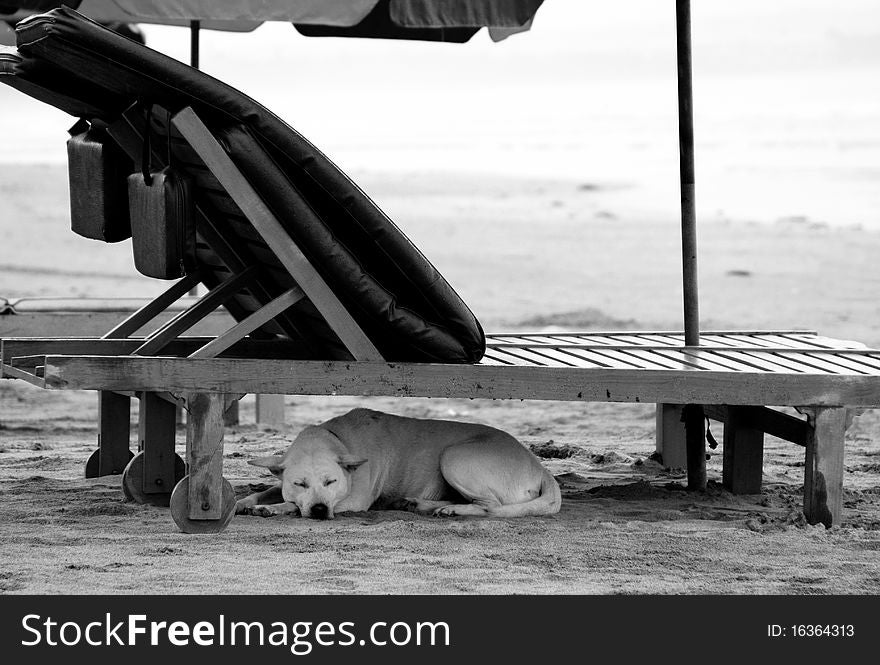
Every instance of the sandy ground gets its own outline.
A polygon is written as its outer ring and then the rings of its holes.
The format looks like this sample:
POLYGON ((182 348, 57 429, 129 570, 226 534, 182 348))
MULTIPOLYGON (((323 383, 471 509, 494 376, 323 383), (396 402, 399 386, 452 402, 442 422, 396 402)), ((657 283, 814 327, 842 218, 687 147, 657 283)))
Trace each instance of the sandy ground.
MULTIPOLYGON (((83 463, 95 446, 96 399, 91 393, 41 391, 12 380, 0 382, 0 589, 8 593, 761 593, 877 593, 880 589, 880 415, 870 412, 857 419, 847 436, 844 525, 829 530, 805 525, 802 514, 803 449, 769 438, 765 450, 763 494, 736 497, 720 488, 720 448, 709 461, 710 487, 704 495, 683 491, 681 470, 665 469, 653 460, 654 412, 651 405, 288 397, 288 427, 279 432, 254 426, 252 397, 242 403, 242 425, 226 430, 225 474, 241 495, 270 479, 246 464, 247 458, 282 450, 299 429, 360 405, 406 415, 479 421, 508 430, 541 454, 563 488, 563 510, 555 517, 517 519, 439 519, 392 511, 343 516, 331 522, 238 516, 220 536, 179 534, 167 510, 124 502, 117 477, 83 480, 83 463)), ((439 174, 354 174, 461 293, 489 330, 679 328, 677 220, 656 218, 630 204, 638 192, 613 183, 472 178, 439 174)), ((759 224, 717 216, 703 224, 700 237, 704 327, 722 328, 812 328, 826 334, 880 345, 879 268, 880 234, 856 228, 836 228, 793 212, 775 223, 759 224)), ((74 237, 66 228, 66 194, 62 167, 0 168, 0 295, 151 295, 164 285, 132 273, 128 244, 110 248, 74 237)))

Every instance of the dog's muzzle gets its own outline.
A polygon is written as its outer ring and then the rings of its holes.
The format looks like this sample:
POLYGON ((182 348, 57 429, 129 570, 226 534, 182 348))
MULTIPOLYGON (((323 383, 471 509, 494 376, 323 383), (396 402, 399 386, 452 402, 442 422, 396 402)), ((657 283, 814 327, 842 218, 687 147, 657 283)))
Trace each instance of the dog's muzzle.
POLYGON ((329 511, 328 506, 322 503, 318 503, 313 505, 310 510, 309 517, 316 519, 320 519, 324 520, 329 518, 329 511))

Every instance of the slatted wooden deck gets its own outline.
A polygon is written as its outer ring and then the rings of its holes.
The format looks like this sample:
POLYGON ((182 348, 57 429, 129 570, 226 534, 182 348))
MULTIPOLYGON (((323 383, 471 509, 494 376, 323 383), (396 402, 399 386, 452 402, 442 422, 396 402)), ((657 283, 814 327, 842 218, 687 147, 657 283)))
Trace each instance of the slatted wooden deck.
POLYGON ((683 332, 600 332, 555 334, 489 335, 486 356, 480 364, 498 366, 524 366, 696 371, 709 371, 836 375, 880 375, 880 351, 867 348, 864 344, 825 337, 807 331, 741 332, 722 332, 703 333, 700 348, 685 347, 683 332))

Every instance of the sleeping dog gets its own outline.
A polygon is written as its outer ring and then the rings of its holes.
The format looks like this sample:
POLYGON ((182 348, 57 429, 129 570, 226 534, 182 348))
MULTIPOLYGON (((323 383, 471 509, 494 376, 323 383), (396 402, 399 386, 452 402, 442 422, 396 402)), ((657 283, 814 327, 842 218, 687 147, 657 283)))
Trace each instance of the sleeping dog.
POLYGON ((284 454, 253 459, 250 464, 268 469, 281 480, 280 485, 237 501, 236 512, 265 516, 285 514, 331 520, 337 513, 365 511, 371 509, 408 509, 440 516, 488 516, 511 517, 554 514, 560 510, 561 496, 557 482, 530 451, 507 433, 487 426, 443 420, 407 418, 365 409, 355 409, 346 414, 302 430, 284 454))

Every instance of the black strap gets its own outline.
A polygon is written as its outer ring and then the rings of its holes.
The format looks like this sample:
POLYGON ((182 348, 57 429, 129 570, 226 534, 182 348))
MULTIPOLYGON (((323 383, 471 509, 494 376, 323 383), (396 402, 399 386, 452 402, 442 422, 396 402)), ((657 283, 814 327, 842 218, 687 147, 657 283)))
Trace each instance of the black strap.
POLYGON ((145 126, 144 139, 142 153, 142 171, 144 182, 148 187, 152 185, 151 166, 150 167, 151 155, 152 116, 152 104, 145 104, 145 126))
POLYGON ((172 119, 171 121, 172 116, 171 111, 166 111, 167 115, 167 156, 166 167, 170 167, 172 163, 172 119))
POLYGON ((714 450, 719 446, 717 441, 711 432, 710 425, 710 421, 708 417, 706 417, 706 436, 709 447, 714 450))

